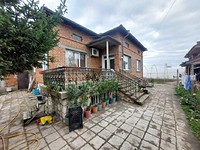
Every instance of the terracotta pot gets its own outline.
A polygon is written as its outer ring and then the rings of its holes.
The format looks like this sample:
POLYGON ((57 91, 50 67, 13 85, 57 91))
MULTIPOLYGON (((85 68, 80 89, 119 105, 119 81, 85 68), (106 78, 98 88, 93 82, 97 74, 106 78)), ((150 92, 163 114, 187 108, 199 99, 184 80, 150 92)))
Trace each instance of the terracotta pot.
POLYGON ((87 118, 91 117, 91 110, 85 110, 85 117, 87 118))
POLYGON ((103 101, 102 103, 102 107, 105 108, 106 106, 106 102, 103 101))
POLYGON ((93 106, 92 108, 92 112, 95 113, 97 113, 98 109, 98 107, 97 106, 93 106))

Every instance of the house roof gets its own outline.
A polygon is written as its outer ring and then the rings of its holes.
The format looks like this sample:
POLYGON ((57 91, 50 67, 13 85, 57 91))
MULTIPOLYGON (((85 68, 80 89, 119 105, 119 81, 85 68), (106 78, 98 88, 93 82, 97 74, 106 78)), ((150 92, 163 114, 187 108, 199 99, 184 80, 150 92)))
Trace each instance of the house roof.
MULTIPOLYGON (((129 35, 125 38, 129 40, 137 46, 143 51, 147 51, 147 48, 146 48, 127 30, 125 28, 123 25, 119 25, 119 26, 105 32, 100 34, 98 34, 79 24, 67 18, 62 16, 63 22, 64 24, 69 25, 76 29, 88 34, 92 36, 96 36, 94 37, 97 38, 99 37, 99 39, 95 40, 90 43, 88 43, 88 45, 92 45, 91 44, 96 42, 101 41, 106 37, 107 38, 115 43, 121 44, 121 43, 110 36, 111 35, 116 34, 114 33, 119 33, 123 35, 121 36, 126 36, 127 34, 129 35)), ((45 12, 48 14, 52 14, 55 12, 46 7, 44 7, 45 12)))
POLYGON ((89 47, 99 48, 102 49, 106 47, 106 41, 110 42, 109 43, 109 46, 120 45, 121 43, 117 40, 113 38, 110 36, 101 36, 103 37, 94 40, 87 44, 88 48, 89 47))
POLYGON ((185 58, 189 58, 191 55, 195 54, 199 54, 200 52, 200 41, 197 41, 197 44, 193 46, 189 52, 185 55, 185 58))
MULTIPOLYGON (((98 34, 79 24, 63 16, 62 15, 63 23, 71 26, 74 28, 79 30, 92 36, 98 36, 98 34)), ((46 7, 44 7, 44 9, 47 14, 51 14, 55 13, 55 12, 46 7)))
POLYGON ((129 34, 127 33, 129 33, 128 29, 127 31, 123 25, 120 25, 112 29, 100 34, 102 36, 108 35, 112 35, 116 33, 119 33, 123 36, 129 35, 125 38, 129 40, 137 46, 143 51, 147 51, 147 48, 142 45, 131 33, 129 34))

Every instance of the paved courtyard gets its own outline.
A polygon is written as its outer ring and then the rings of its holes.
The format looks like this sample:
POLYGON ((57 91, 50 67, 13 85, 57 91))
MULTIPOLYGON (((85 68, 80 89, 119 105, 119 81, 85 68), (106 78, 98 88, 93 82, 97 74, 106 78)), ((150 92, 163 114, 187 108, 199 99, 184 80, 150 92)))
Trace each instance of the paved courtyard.
MULTIPOLYGON (((35 149, 50 150, 68 150, 72 149, 91 150, 95 149, 106 150, 116 150, 114 149, 127 150, 135 149, 142 150, 199 150, 200 146, 199 142, 192 134, 179 103, 179 102, 175 95, 173 84, 167 84, 163 85, 155 85, 155 87, 150 89, 151 94, 145 105, 140 106, 123 102, 119 102, 112 104, 104 110, 96 114, 92 114, 92 118, 84 120, 84 128, 82 129, 69 132, 67 126, 56 119, 54 119, 54 123, 50 125, 38 126, 34 122, 26 127, 22 127, 22 114, 19 114, 14 121, 9 123, 10 125, 3 129, 3 128, 12 118, 16 116, 19 109, 19 104, 23 102, 25 98, 32 94, 23 91, 13 92, 6 95, 0 96, 0 134, 5 137, 9 137, 9 134, 17 134, 18 136, 4 140, 9 149, 23 149, 28 145, 31 150, 35 148, 38 139, 39 147, 35 149), (36 133, 36 137, 32 132, 36 133)), ((3 148, 1 140, 0 141, 0 149, 3 148)))

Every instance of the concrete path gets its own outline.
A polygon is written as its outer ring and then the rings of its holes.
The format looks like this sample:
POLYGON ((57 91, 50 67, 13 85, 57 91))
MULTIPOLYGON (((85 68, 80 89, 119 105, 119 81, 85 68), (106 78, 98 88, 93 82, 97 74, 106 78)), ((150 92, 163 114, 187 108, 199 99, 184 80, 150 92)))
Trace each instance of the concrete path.
MULTIPOLYGON (((92 114, 92 118, 84 120, 84 129, 74 131, 69 133, 67 126, 56 119, 52 125, 38 126, 34 123, 33 123, 26 127, 23 127, 21 121, 22 115, 20 114, 16 117, 15 121, 11 122, 9 126, 3 130, 0 134, 5 137, 10 133, 17 133, 21 132, 32 131, 36 133, 39 140, 39 147, 36 149, 50 150, 68 150, 72 149, 91 150, 95 149, 106 150, 113 150, 117 149, 124 150, 134 149, 143 150, 199 150, 200 146, 199 142, 192 134, 178 100, 175 95, 174 88, 175 88, 173 84, 168 84, 164 85, 155 85, 155 87, 150 90, 151 94, 145 105, 140 106, 123 102, 118 102, 109 106, 104 110, 96 114, 92 114)), ((25 98, 31 95, 24 92, 11 92, 8 95, 0 96, 0 129, 8 123, 11 119, 17 115, 19 104, 23 102, 25 98)), ((35 143, 31 144, 31 140, 35 139, 34 135, 29 133, 25 134, 21 134, 17 137, 11 138, 6 142, 6 146, 10 149, 14 146, 14 149, 21 149, 29 146, 31 150, 35 148, 35 143), (20 143, 22 140, 26 141, 18 146, 15 143, 20 143)), ((0 149, 2 149, 2 144, 0 139, 0 149)))

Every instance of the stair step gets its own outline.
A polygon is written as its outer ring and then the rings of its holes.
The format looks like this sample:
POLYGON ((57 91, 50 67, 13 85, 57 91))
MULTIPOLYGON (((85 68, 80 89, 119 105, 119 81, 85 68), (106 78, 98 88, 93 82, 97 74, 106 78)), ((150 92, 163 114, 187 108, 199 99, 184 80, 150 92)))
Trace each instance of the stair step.
POLYGON ((149 96, 149 94, 144 94, 144 95, 140 97, 140 98, 136 100, 136 103, 140 104, 138 105, 143 105, 148 98, 149 96))

